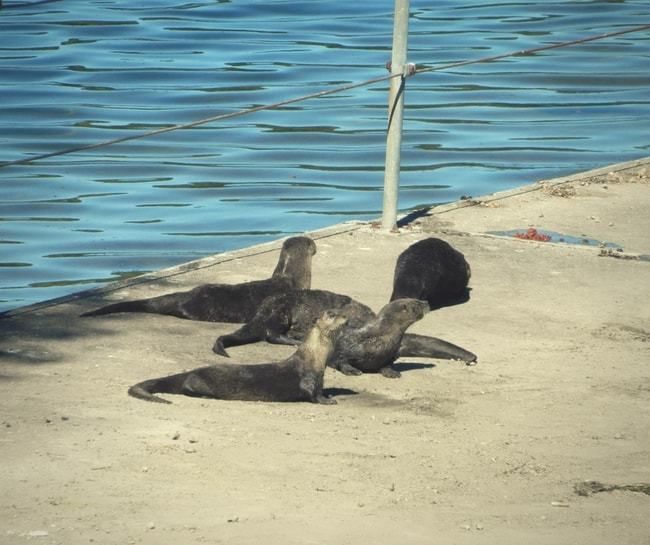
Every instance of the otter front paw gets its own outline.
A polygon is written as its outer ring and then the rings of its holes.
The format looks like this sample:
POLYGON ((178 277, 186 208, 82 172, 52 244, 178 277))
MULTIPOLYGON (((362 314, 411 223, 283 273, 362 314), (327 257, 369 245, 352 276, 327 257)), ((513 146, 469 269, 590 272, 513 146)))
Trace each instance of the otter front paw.
POLYGON ((330 397, 327 397, 323 395, 319 395, 318 397, 317 395, 314 401, 316 403, 330 405, 337 404, 336 400, 330 397))
POLYGON ((353 375, 357 376, 362 374, 362 371, 348 364, 344 363, 339 365, 338 368, 339 371, 346 375, 353 375))
POLYGON ((402 374, 391 366, 387 366, 380 369, 380 372, 384 377, 389 378, 399 378, 402 374))

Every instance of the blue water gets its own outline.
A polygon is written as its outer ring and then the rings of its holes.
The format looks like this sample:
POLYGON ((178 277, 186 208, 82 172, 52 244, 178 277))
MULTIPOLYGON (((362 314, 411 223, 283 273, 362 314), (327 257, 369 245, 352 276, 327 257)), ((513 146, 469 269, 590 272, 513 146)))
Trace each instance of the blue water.
MULTIPOLYGON (((386 116, 386 82, 235 119, 21 165, 0 168, 0 310, 56 297, 118 278, 348 220, 376 218, 381 214, 386 116)), ((4 0, 0 13, 0 161, 9 161, 187 122, 384 75, 391 48, 393 0, 357 2, 327 0, 134 1, 118 0, 4 0)), ((464 194, 478 195, 647 155, 650 147, 650 34, 646 31, 564 49, 413 77, 407 83, 400 203, 401 210, 455 200, 464 194)), ((411 1, 409 61, 432 66, 519 50, 650 22, 650 4, 647 0, 558 2, 411 1)))

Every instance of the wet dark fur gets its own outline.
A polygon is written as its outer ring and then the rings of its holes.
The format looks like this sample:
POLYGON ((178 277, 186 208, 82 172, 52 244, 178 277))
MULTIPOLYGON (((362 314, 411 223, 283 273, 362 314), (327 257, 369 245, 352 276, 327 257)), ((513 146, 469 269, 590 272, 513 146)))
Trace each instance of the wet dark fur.
POLYGON ((213 348, 216 353, 227 356, 226 348, 264 340, 274 344, 298 344, 323 311, 330 309, 346 309, 348 320, 347 327, 357 327, 375 315, 371 309, 347 296, 323 290, 297 290, 268 298, 259 307, 254 317, 237 331, 218 338, 213 348))
POLYGON ((308 289, 311 284, 311 260, 316 251, 315 243, 307 237, 291 237, 284 242, 277 266, 269 279, 255 281, 238 284, 206 284, 185 292, 177 292, 152 298, 116 303, 82 314, 82 316, 95 316, 123 312, 139 312, 169 315, 184 319, 219 322, 246 322, 253 317, 262 301, 269 296, 297 289, 308 289))
POLYGON ((264 340, 279 344, 297 344, 322 311, 329 308, 343 309, 348 317, 348 322, 339 337, 334 351, 328 362, 329 365, 349 374, 358 374, 362 372, 381 372, 385 374, 392 374, 388 369, 398 357, 414 356, 447 359, 459 359, 469 363, 477 361, 475 355, 457 346, 434 337, 403 333, 411 324, 421 318, 427 308, 414 303, 386 305, 378 316, 368 307, 346 296, 322 290, 299 290, 270 298, 263 303, 252 320, 233 333, 219 337, 212 348, 216 353, 227 356, 226 348, 264 340), (398 309, 405 307, 410 307, 411 317, 399 316, 398 309), (424 309, 418 318, 420 309, 424 309))
POLYGON ((328 361, 328 365, 346 374, 358 375, 364 373, 372 373, 379 372, 387 378, 397 378, 401 374, 391 366, 399 356, 402 338, 407 328, 422 318, 429 310, 426 302, 413 299, 399 299, 389 303, 382 308, 377 316, 366 321, 362 326, 354 328, 346 328, 338 338, 333 352, 328 361))
POLYGON ((427 301, 431 310, 464 302, 469 299, 469 293, 468 284, 471 274, 470 266, 462 254, 445 241, 433 237, 415 243, 401 253, 397 260, 394 276, 393 290, 390 301, 402 298, 412 298, 427 301))
POLYGON ((180 394, 189 396, 231 400, 264 401, 286 402, 291 401, 305 401, 328 404, 337 402, 323 395, 323 379, 327 360, 333 348, 337 335, 347 319, 345 313, 337 311, 326 311, 316 322, 304 341, 292 356, 281 362, 249 365, 235 364, 223 364, 204 367, 162 378, 147 380, 131 387, 127 392, 132 396, 149 401, 166 403, 170 402, 153 394, 159 393, 180 394))

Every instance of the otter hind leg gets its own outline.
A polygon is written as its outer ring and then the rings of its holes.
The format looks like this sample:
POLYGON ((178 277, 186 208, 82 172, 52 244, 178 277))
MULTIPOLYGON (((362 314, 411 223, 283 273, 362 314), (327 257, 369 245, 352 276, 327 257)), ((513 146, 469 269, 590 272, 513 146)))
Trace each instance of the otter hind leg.
POLYGON ((213 386, 201 376, 193 372, 189 372, 182 383, 181 390, 182 394, 193 397, 206 397, 215 398, 215 390, 213 386))
POLYGON ((213 347, 213 352, 222 356, 229 357, 229 355, 226 348, 258 342, 264 339, 264 334, 259 324, 255 322, 250 322, 237 330, 230 334, 220 336, 216 341, 213 347))

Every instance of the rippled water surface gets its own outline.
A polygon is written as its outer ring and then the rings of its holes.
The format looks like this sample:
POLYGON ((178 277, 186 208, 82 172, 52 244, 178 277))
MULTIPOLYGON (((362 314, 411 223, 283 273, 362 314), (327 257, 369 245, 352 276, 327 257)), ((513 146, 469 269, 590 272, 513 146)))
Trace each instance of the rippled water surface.
MULTIPOLYGON (((74 292, 109 280, 347 220, 375 218, 381 214, 386 116, 386 82, 221 122, 0 169, 0 310, 74 292)), ((143 132, 286 99, 384 75, 391 48, 393 1, 356 2, 327 0, 133 1, 116 0, 56 1, 4 0, 0 13, 0 161, 9 161, 143 132)), ((415 76, 407 84, 400 201, 401 210, 454 200, 464 194, 477 195, 647 155, 650 144, 650 32, 645 31, 564 49, 415 76)), ((426 67, 494 55, 616 30, 650 22, 650 1, 524 2, 411 1, 409 60, 426 67)))

